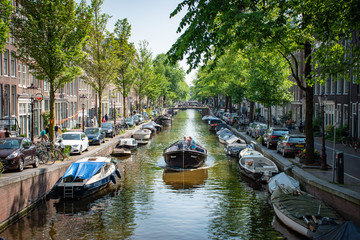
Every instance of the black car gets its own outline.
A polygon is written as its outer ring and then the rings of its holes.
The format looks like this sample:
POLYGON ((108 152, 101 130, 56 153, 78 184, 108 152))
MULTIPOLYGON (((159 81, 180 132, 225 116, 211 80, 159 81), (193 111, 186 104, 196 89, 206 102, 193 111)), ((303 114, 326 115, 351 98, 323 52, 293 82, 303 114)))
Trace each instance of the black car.
POLYGON ((86 134, 88 138, 89 144, 95 144, 100 145, 101 143, 105 143, 105 134, 103 129, 96 127, 91 127, 93 128, 88 128, 85 130, 85 134, 86 134))
POLYGON ((4 138, 0 139, 0 158, 5 170, 10 169, 15 169, 18 171, 23 171, 25 165, 31 165, 35 168, 39 166, 39 159, 37 153, 36 146, 28 139, 24 137, 13 137, 9 138, 4 138))
POLYGON ((276 147, 278 142, 281 137, 287 134, 289 134, 289 130, 286 128, 281 128, 271 127, 271 128, 266 130, 263 136, 263 145, 266 145, 269 150, 272 146, 276 147))
POLYGON ((104 132, 106 135, 106 137, 111 137, 111 138, 115 137, 116 133, 115 135, 115 127, 113 123, 105 122, 101 124, 101 128, 104 132))

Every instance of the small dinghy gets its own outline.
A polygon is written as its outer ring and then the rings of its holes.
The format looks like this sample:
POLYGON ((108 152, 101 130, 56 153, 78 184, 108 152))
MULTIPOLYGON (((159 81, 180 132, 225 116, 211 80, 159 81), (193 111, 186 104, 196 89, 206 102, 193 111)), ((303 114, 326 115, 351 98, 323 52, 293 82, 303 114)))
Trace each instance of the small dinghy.
POLYGON ((152 133, 151 130, 147 129, 142 129, 135 131, 133 134, 133 138, 135 138, 138 144, 147 144, 150 138, 152 133))
POLYGON ((132 151, 129 149, 123 148, 119 148, 115 147, 112 152, 111 155, 115 157, 129 156, 132 155, 132 151))
POLYGON ((117 142, 116 148, 124 148, 132 150, 137 148, 138 144, 136 140, 133 138, 120 138, 118 144, 117 142))
POLYGON ((77 161, 71 164, 63 176, 58 182, 55 186, 55 190, 58 196, 62 198, 67 198, 76 199, 84 197, 94 193, 108 186, 111 182, 115 184, 116 180, 115 174, 119 179, 121 176, 119 171, 116 167, 116 165, 110 158, 104 157, 88 157, 77 161))
POLYGON ((247 148, 249 146, 246 144, 233 143, 231 144, 227 144, 225 149, 223 150, 227 153, 226 154, 234 158, 236 158, 238 159, 240 151, 241 151, 247 148))
POLYGON ((164 150, 163 155, 166 163, 168 167, 173 168, 181 168, 185 169, 192 168, 196 168, 202 165, 206 161, 207 155, 207 150, 201 145, 196 143, 196 147, 194 149, 186 148, 186 144, 182 139, 172 144, 164 150))
POLYGON ((241 156, 241 158, 239 158, 239 167, 242 173, 246 176, 256 181, 262 182, 266 182, 273 176, 278 173, 278 168, 274 162, 264 156, 259 152, 252 150, 251 150, 246 149, 241 151, 239 156, 241 156))

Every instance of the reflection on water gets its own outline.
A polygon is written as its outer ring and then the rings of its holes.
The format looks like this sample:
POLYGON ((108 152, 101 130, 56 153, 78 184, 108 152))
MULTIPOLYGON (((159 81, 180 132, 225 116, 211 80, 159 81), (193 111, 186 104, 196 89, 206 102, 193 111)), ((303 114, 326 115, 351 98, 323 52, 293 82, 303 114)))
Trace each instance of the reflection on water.
POLYGON ((176 189, 185 189, 190 188, 199 187, 204 184, 208 176, 208 172, 207 168, 201 168, 197 169, 191 170, 176 171, 169 169, 165 169, 163 175, 163 179, 166 185, 171 186, 171 188, 176 189))
POLYGON ((118 159, 118 165, 122 173, 122 179, 115 185, 87 198, 72 202, 67 202, 51 199, 40 206, 31 213, 4 231, 0 235, 8 240, 49 239, 158 239, 279 239, 283 238, 281 234, 273 229, 271 225, 274 213, 267 201, 268 196, 264 190, 259 191, 252 188, 246 183, 239 180, 240 176, 237 163, 226 156, 221 145, 214 134, 209 133, 207 125, 202 123, 200 114, 193 110, 181 111, 176 115, 171 128, 165 129, 153 137, 149 144, 140 147, 136 153, 128 158, 118 159), (172 143, 184 137, 191 136, 199 143, 208 149, 208 157, 204 167, 193 171, 169 172, 165 169, 165 162, 162 154, 164 149, 172 143))

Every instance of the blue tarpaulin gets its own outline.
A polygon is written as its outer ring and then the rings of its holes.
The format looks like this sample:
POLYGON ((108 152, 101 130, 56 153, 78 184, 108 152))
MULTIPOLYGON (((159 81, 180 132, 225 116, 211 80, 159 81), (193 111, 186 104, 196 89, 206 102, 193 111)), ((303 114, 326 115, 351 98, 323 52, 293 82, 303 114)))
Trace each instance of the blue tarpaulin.
POLYGON ((75 162, 77 163, 72 163, 65 173, 63 177, 61 178, 63 179, 72 175, 75 180, 77 177, 83 179, 88 179, 95 175, 102 166, 106 164, 105 162, 75 162))

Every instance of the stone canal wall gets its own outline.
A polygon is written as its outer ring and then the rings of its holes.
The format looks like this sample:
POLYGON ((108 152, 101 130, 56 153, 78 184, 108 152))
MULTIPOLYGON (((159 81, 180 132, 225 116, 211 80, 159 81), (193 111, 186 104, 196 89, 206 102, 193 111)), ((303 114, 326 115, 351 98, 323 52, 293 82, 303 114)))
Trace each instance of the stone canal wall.
MULTIPOLYGON (((65 172, 70 164, 84 157, 99 156, 108 156, 112 151, 118 141, 119 137, 118 136, 112 139, 111 139, 104 144, 80 155, 76 155, 72 156, 70 161, 60 162, 50 166, 41 165, 40 167, 35 169, 29 168, 20 173, 15 173, 17 172, 7 174, 0 177, 0 232, 8 226, 20 218, 25 215, 40 203, 50 191, 59 179, 65 172)), ((130 137, 134 131, 138 129, 140 125, 133 130, 128 131, 120 137, 130 137)))

